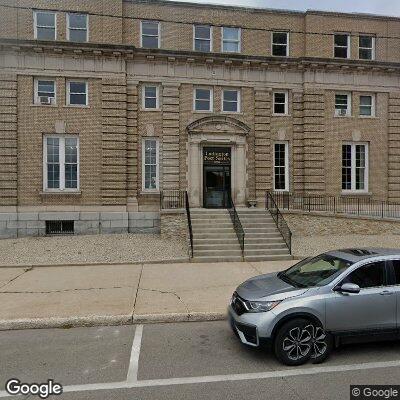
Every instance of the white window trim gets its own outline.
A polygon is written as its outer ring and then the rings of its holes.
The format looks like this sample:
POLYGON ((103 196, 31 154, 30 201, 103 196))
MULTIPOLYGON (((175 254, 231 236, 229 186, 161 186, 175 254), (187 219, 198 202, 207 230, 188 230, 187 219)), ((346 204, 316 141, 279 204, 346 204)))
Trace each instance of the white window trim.
MULTIPOLYGON (((143 23, 156 23, 158 28, 157 39, 157 48, 160 48, 161 46, 161 26, 160 21, 146 20, 141 20, 140 23, 140 47, 143 47, 143 23)), ((148 36, 154 37, 154 35, 145 35, 148 36)))
POLYGON ((352 94, 347 92, 335 92, 334 97, 334 117, 342 118, 351 117, 352 115, 352 94), (346 115, 343 116, 339 114, 339 110, 337 109, 336 108, 336 95, 346 95, 347 97, 347 106, 346 115))
POLYGON ((335 32, 333 36, 333 58, 340 59, 350 59, 351 57, 351 36, 349 33, 343 32, 335 32), (344 46, 337 46, 335 43, 335 36, 337 35, 347 35, 347 54, 346 58, 336 57, 335 54, 335 49, 336 47, 340 48, 344 48, 344 46))
POLYGON ((63 192, 72 193, 80 191, 80 141, 78 135, 66 135, 49 134, 43 136, 43 192, 63 192), (60 188, 48 188, 47 173, 47 138, 59 138, 60 142, 59 151, 60 179, 60 188), (65 188, 65 138, 77 138, 77 188, 65 188))
POLYGON ((274 191, 277 192, 288 192, 289 190, 289 142, 287 141, 275 141, 273 145, 273 183, 274 191), (277 144, 281 144, 285 145, 285 188, 283 189, 276 189, 275 180, 275 146, 277 144))
POLYGON ((360 94, 359 99, 359 117, 362 118, 375 118, 376 116, 376 95, 374 94, 360 94), (371 97, 371 115, 361 115, 360 111, 361 105, 361 97, 366 97, 369 96, 371 97))
POLYGON ((289 98, 288 91, 286 90, 275 90, 272 95, 273 97, 273 102, 272 115, 275 116, 285 116, 289 115, 289 98), (283 113, 275 113, 275 94, 285 94, 285 112, 283 113))
POLYGON ((213 50, 213 26, 205 24, 194 24, 193 27, 193 49, 194 51, 198 51, 200 50, 196 50, 195 45, 196 39, 201 40, 206 40, 208 39, 196 38, 196 28, 195 30, 196 26, 210 27, 210 52, 214 51, 213 50))
POLYGON ((159 89, 159 85, 153 84, 144 84, 142 87, 142 108, 143 110, 154 111, 160 110, 159 94, 160 90, 159 89), (145 91, 146 87, 155 87, 156 89, 156 108, 146 108, 145 103, 145 91))
POLYGON ((226 26, 222 26, 221 29, 221 52, 230 54, 230 53, 234 54, 241 53, 241 49, 242 45, 241 46, 242 38, 242 31, 240 27, 226 26), (234 40, 228 39, 224 40, 223 34, 224 28, 234 28, 238 29, 238 40, 234 40), (226 41, 230 43, 238 43, 238 51, 236 52, 225 51, 224 48, 224 41, 226 41))
MULTIPOLYGON (((224 88, 222 89, 221 104, 221 111, 222 113, 235 114, 241 113, 241 91, 240 89, 232 88, 224 88), (226 91, 236 91, 237 93, 237 110, 235 111, 225 111, 224 108, 224 92, 226 91)), ((229 101, 227 102, 234 103, 234 101, 233 101, 229 101)))
POLYGON ((66 89, 67 87, 66 94, 66 98, 67 96, 66 102, 67 106, 74 107, 87 107, 89 103, 89 102, 88 81, 84 80, 76 79, 77 80, 71 79, 69 80, 67 80, 66 89), (71 82, 76 83, 85 83, 86 99, 86 100, 85 104, 70 104, 70 84, 71 82))
POLYGON ((57 40, 57 13, 53 11, 41 10, 35 10, 33 11, 34 29, 34 39, 38 39, 37 34, 37 27, 38 29, 37 22, 37 14, 40 13, 44 13, 53 14, 54 16, 54 22, 55 36, 54 40, 57 40))
POLYGON ((72 14, 85 15, 86 17, 86 29, 80 28, 72 28, 75 30, 86 30, 86 41, 84 42, 88 42, 89 40, 89 15, 84 13, 74 12, 75 13, 70 12, 72 13, 67 13, 67 25, 66 30, 67 30, 66 34, 67 36, 67 40, 70 41, 70 15, 72 14))
POLYGON ((290 36, 289 32, 285 31, 280 31, 276 30, 278 31, 273 31, 271 34, 271 56, 276 57, 283 57, 281 56, 277 56, 273 54, 273 44, 274 46, 273 37, 274 33, 285 33, 287 37, 286 52, 286 53, 285 57, 289 57, 290 51, 290 36))
MULTIPOLYGON (((351 147, 351 189, 347 190, 342 188, 342 194, 357 194, 368 193, 369 189, 369 142, 342 142, 342 145, 350 145, 351 147), (365 188, 360 190, 355 189, 356 179, 356 145, 361 145, 365 146, 365 180, 364 184, 365 188)), ((343 162, 343 158, 341 161, 343 162)))
POLYGON ((57 83, 55 79, 53 78, 39 77, 35 77, 34 80, 34 104, 39 105, 41 105, 38 94, 38 81, 44 80, 45 81, 50 81, 54 82, 54 101, 52 105, 56 105, 57 103, 57 83))
POLYGON ((359 34, 358 39, 358 59, 365 61, 374 61, 376 56, 375 51, 376 53, 376 36, 369 34, 359 34), (371 53, 372 58, 370 59, 361 59, 360 56, 360 49, 367 49, 369 50, 370 48, 361 47, 360 44, 360 37, 362 36, 371 37, 372 39, 372 55, 371 53))
POLYGON ((208 113, 213 112, 214 105, 213 98, 214 97, 213 92, 213 88, 207 87, 202 87, 198 86, 200 87, 194 87, 193 94, 193 111, 197 112, 198 113, 208 113), (210 109, 208 110, 197 110, 196 107, 196 90, 198 89, 209 90, 210 92, 210 109))
POLYGON ((142 140, 142 192, 149 193, 158 193, 160 189, 159 182, 159 172, 160 168, 159 161, 159 138, 155 137, 143 137, 142 140), (146 140, 152 140, 156 141, 156 188, 154 189, 149 189, 145 188, 145 144, 146 140))

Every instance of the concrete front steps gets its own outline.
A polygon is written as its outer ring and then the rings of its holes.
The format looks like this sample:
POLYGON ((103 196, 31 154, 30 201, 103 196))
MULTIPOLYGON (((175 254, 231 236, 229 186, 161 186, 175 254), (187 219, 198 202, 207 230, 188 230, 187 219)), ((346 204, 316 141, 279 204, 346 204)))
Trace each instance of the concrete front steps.
MULTIPOLYGON (((193 233, 194 256, 192 261, 199 262, 242 261, 242 256, 240 247, 228 210, 222 209, 191 209, 191 214, 193 233)), ((260 209, 238 209, 237 211, 245 233, 245 261, 286 260, 292 258, 285 243, 272 218, 267 211, 260 209)))
POLYGON ((191 215, 193 234, 193 246, 194 254, 193 261, 198 262, 240 261, 242 261, 242 256, 240 247, 229 213, 226 209, 191 209, 191 215))
POLYGON ((247 208, 239 208, 237 211, 245 233, 245 260, 249 261, 280 260, 285 260, 292 259, 287 246, 283 239, 281 234, 277 228, 275 223, 268 211, 263 209, 247 208))

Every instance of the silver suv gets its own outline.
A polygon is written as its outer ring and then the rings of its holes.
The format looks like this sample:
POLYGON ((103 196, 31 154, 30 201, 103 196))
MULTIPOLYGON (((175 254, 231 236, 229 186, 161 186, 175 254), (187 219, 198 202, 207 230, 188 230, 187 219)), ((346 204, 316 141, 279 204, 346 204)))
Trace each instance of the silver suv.
POLYGON ((313 258, 303 260, 285 271, 258 276, 250 279, 241 284, 234 293, 229 308, 229 315, 232 328, 243 343, 252 346, 271 344, 277 358, 283 363, 289 365, 301 365, 311 359, 315 364, 324 361, 328 356, 334 344, 359 338, 365 338, 398 337, 400 329, 400 249, 348 249, 328 252, 313 258))

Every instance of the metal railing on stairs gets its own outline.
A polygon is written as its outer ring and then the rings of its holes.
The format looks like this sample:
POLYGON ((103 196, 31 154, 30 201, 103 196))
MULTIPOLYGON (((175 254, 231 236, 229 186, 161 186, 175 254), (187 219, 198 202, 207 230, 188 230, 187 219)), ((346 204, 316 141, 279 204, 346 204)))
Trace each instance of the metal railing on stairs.
POLYGON ((290 255, 291 254, 292 240, 292 233, 288 225, 280 211, 277 205, 271 192, 266 192, 265 199, 265 207, 270 213, 289 250, 290 255))
POLYGON ((185 206, 187 218, 189 234, 190 246, 190 257, 193 258, 193 235, 191 218, 189 201, 188 194, 186 190, 184 196, 185 200, 185 206))
POLYGON ((242 256, 243 259, 244 257, 245 235, 245 233, 237 212, 231 196, 231 192, 228 192, 228 209, 233 225, 236 234, 238 239, 241 250, 242 256))

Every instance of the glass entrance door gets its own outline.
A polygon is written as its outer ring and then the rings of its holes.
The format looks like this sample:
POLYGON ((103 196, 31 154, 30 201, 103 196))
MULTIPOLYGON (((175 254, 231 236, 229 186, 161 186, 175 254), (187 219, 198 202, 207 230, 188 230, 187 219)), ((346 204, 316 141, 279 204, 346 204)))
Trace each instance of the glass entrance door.
POLYGON ((228 194, 231 189, 230 166, 214 165, 205 165, 204 168, 204 196, 203 194, 205 208, 224 208, 228 207, 228 194))

